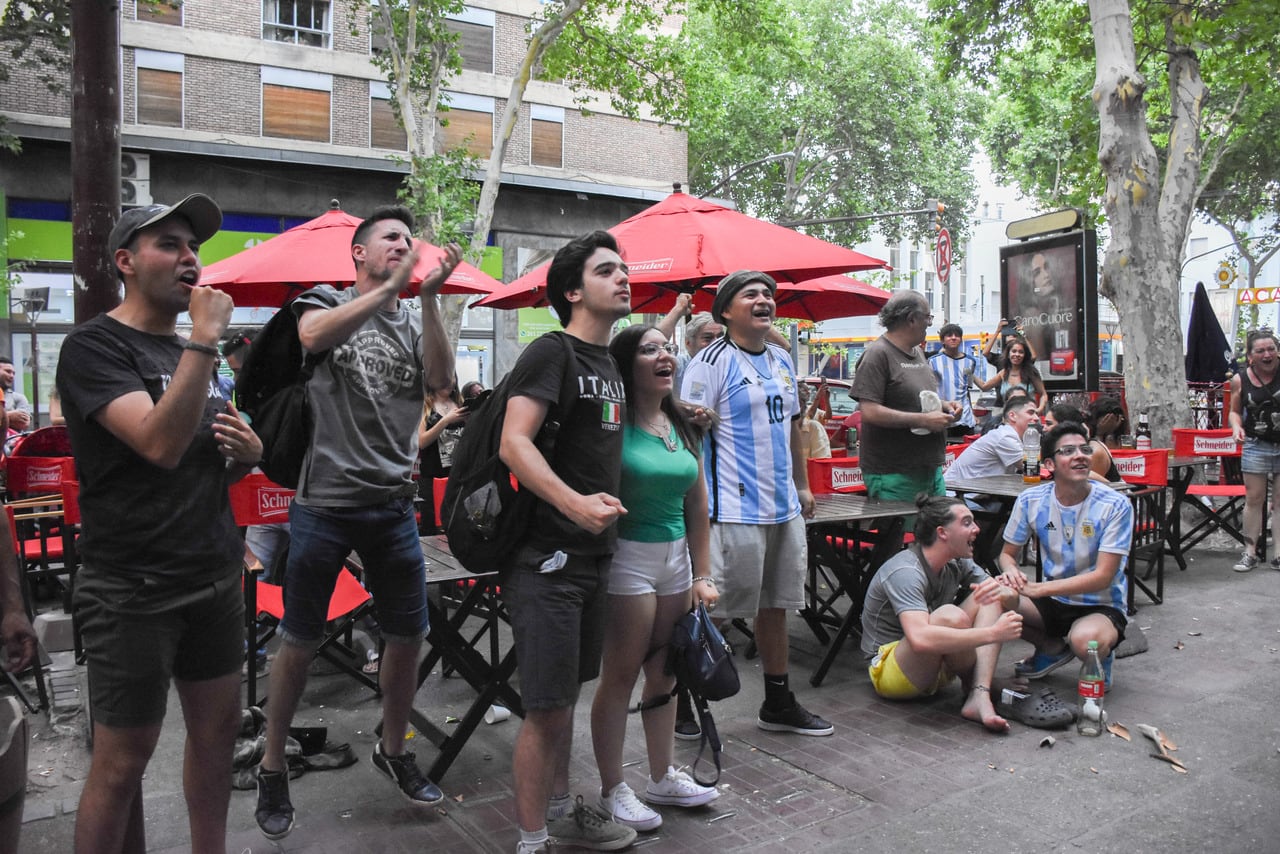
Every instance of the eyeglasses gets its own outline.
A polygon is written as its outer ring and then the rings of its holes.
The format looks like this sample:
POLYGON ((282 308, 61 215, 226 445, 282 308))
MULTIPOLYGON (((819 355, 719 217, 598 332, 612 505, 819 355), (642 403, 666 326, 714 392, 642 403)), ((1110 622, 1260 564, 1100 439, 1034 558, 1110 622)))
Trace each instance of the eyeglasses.
POLYGON ((1091 456, 1093 452, 1091 444, 1087 443, 1079 445, 1060 447, 1054 452, 1055 456, 1063 458, 1069 458, 1076 455, 1091 456))
POLYGON ((927 323, 932 323, 934 320, 934 315, 930 313, 925 314, 925 313, 918 314, 925 319, 927 323))
POLYGON ((637 349, 638 354, 645 357, 655 357, 661 352, 665 352, 672 356, 678 356, 678 348, 674 343, 659 344, 650 342, 650 343, 641 344, 637 349))

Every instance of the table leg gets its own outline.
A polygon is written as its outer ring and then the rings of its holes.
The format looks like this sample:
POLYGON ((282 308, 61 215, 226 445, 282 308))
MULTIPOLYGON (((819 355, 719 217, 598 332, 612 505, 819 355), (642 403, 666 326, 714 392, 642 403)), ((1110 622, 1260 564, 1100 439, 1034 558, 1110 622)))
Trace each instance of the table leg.
POLYGON ((819 687, 849 636, 857 630, 860 635, 862 609, 866 591, 873 573, 901 547, 904 521, 901 517, 889 519, 878 519, 873 522, 875 533, 853 531, 851 537, 871 540, 875 544, 866 560, 862 560, 862 551, 856 548, 847 551, 852 557, 840 569, 832 568, 841 574, 850 603, 839 628, 822 660, 810 680, 811 685, 819 687))

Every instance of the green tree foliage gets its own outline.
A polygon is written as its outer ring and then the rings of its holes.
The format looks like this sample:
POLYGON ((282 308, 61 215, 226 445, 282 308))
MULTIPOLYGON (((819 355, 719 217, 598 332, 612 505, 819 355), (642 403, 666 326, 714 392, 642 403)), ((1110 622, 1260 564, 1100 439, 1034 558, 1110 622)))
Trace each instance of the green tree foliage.
POLYGON ((1070 204, 1085 208, 1104 229, 1108 241, 1100 290, 1117 305, 1126 345, 1126 379, 1131 407, 1148 410, 1158 435, 1187 419, 1187 407, 1178 385, 1180 351, 1166 345, 1179 334, 1179 272, 1191 216, 1198 210, 1223 222, 1237 235, 1243 222, 1275 211, 1276 162, 1273 156, 1277 96, 1273 82, 1280 25, 1275 3, 1222 0, 931 0, 932 18, 943 32, 943 51, 951 63, 994 89, 995 104, 984 132, 999 172, 1046 205, 1070 204))
MULTIPOLYGON (((760 0, 751 5, 752 25, 696 2, 685 30, 683 70, 687 91, 691 186, 695 192, 727 197, 753 214, 777 221, 830 218, 923 208, 926 198, 941 198, 953 212, 972 209, 977 189, 970 168, 983 99, 960 79, 938 75, 930 55, 931 42, 925 22, 906 4, 871 0, 760 0)), ((863 240, 873 225, 863 222, 807 226, 814 235, 848 244, 863 240)), ((892 238, 906 231, 924 235, 928 225, 924 217, 882 220, 878 226, 892 238)), ((963 243, 963 221, 953 214, 949 224, 958 228, 957 243, 963 243)))

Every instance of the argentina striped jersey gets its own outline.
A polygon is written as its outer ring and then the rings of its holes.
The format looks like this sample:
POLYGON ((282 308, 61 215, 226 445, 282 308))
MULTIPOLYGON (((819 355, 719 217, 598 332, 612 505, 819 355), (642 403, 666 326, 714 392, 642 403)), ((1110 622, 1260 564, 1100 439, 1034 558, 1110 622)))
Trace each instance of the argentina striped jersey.
POLYGON ((1053 482, 1026 489, 1018 498, 1004 533, 1005 541, 1022 546, 1033 533, 1040 541, 1044 579, 1050 581, 1073 577, 1094 570, 1099 554, 1105 552, 1121 556, 1119 567, 1107 590, 1051 598, 1071 605, 1107 605, 1125 613, 1127 605, 1127 582, 1125 570, 1133 532, 1133 514, 1129 499, 1102 484, 1090 483, 1090 495, 1080 504, 1068 507, 1058 503, 1053 482))
POLYGON ((792 421, 800 412, 795 373, 787 353, 776 345, 766 345, 766 351, 756 355, 740 350, 725 337, 703 349, 686 367, 680 397, 685 403, 714 410, 721 421, 708 433, 704 443, 704 467, 712 521, 751 524, 774 524, 789 520, 800 513, 798 495, 793 482, 790 443, 792 421))
POLYGON ((944 352, 939 352, 929 357, 928 361, 934 374, 938 379, 938 393, 943 400, 960 402, 962 407, 960 416, 955 423, 971 427, 976 426, 969 393, 971 381, 977 366, 976 359, 970 355, 963 355, 958 359, 952 358, 944 352))

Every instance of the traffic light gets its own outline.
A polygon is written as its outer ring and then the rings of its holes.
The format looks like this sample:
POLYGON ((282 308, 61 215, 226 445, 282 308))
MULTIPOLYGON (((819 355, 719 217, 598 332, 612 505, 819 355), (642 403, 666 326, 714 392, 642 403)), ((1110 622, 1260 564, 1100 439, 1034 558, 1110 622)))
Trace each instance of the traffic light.
POLYGON ((985 351, 988 341, 990 337, 990 333, 984 331, 980 333, 980 340, 981 348, 985 351))
POLYGON ((930 225, 935 232, 940 232, 942 228, 941 215, 946 211, 946 205, 937 199, 930 199, 926 201, 925 211, 929 217, 930 225))

